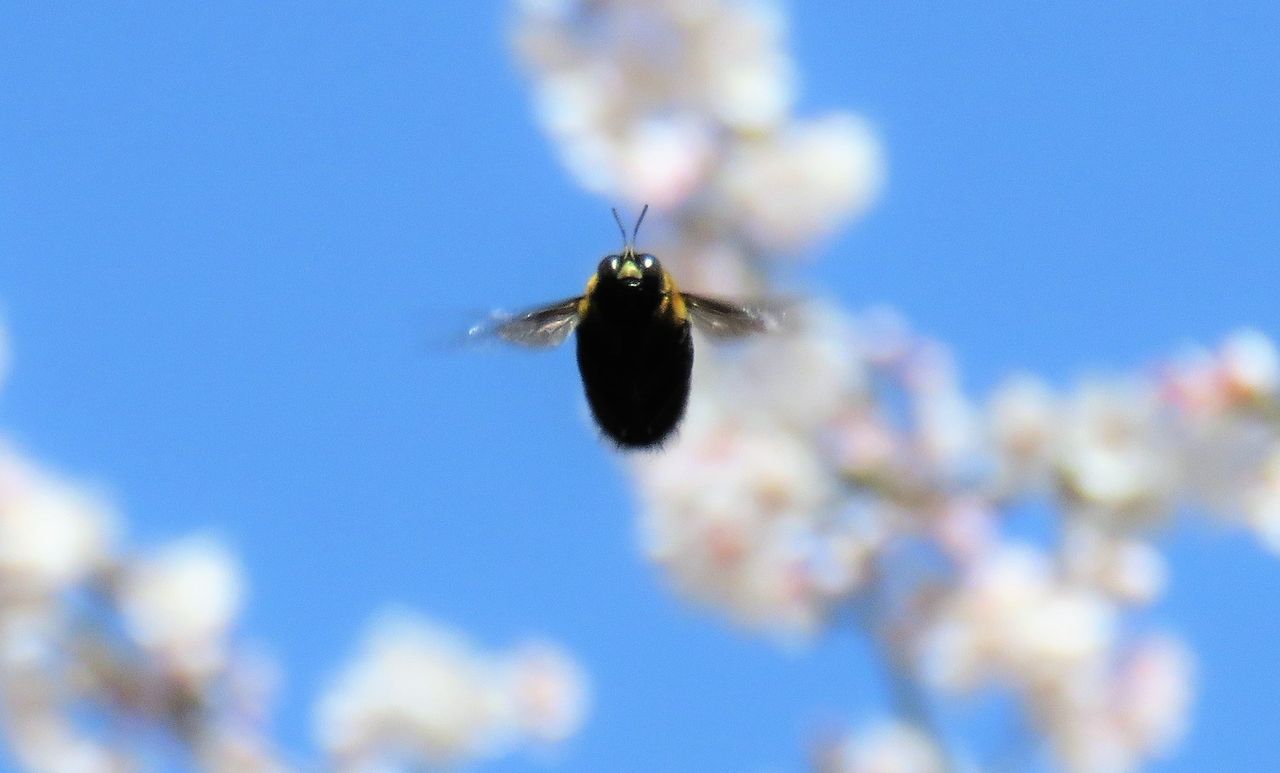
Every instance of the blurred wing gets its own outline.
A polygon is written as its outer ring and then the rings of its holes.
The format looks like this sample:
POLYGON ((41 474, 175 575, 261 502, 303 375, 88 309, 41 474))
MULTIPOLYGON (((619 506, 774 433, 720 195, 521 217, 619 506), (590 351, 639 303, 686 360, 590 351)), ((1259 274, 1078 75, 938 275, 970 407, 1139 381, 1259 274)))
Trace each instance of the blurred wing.
POLYGON ((579 321, 578 312, 580 297, 575 297, 513 315, 496 314, 491 320, 473 326, 467 335, 474 340, 494 337, 510 343, 535 348, 553 347, 563 343, 574 329, 579 321))
POLYGON ((743 304, 687 293, 682 293, 692 321, 698 330, 712 338, 727 339, 772 332, 781 329, 786 309, 781 303, 743 304))

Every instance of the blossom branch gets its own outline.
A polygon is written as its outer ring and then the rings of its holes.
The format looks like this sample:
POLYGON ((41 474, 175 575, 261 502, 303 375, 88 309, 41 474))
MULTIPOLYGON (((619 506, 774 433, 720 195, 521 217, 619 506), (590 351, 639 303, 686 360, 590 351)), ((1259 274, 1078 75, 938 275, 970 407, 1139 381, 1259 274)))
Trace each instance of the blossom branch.
MULTIPOLYGON (((1218 348, 1174 357, 1144 376, 1092 381, 1061 391, 1029 375, 1012 378, 983 400, 965 395, 947 348, 913 332, 898 316, 880 309, 857 317, 814 302, 796 312, 796 324, 730 358, 700 347, 689 411, 679 437, 663 454, 629 462, 642 501, 645 548, 679 593, 748 627, 790 637, 820 634, 852 604, 864 604, 863 626, 880 644, 893 685, 891 703, 916 726, 888 725, 853 734, 835 770, 941 770, 942 729, 929 719, 928 697, 1002 688, 1020 705, 1026 726, 1065 770, 1133 770, 1177 741, 1192 691, 1191 655, 1175 638, 1134 624, 1135 614, 1162 594, 1167 570, 1149 535, 1189 506, 1253 530, 1270 546, 1280 547, 1280 360, 1271 341, 1253 331, 1236 334, 1218 348), (1058 515, 1054 532, 1035 542, 1012 538, 1005 524, 1028 502, 1058 515), (889 591, 890 603, 867 603, 889 591)), ((527 1, 518 4, 513 42, 531 83, 536 113, 569 171, 586 188, 616 199, 653 203, 673 227, 655 249, 687 286, 745 297, 769 291, 771 273, 869 206, 885 173, 877 142, 863 121, 842 112, 815 119, 793 116, 795 69, 785 49, 785 17, 773 3, 713 0, 691 6, 678 0, 527 1)))

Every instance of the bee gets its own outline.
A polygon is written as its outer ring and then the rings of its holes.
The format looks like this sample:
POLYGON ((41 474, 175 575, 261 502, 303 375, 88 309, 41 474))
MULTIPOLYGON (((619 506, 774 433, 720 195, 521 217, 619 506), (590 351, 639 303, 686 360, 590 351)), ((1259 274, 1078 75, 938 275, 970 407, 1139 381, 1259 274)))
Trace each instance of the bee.
POLYGON ((654 254, 637 252, 634 239, 649 207, 644 206, 629 239, 616 209, 612 210, 623 239, 622 251, 604 256, 588 280, 583 294, 508 316, 472 328, 470 336, 491 335, 509 343, 536 348, 555 347, 575 333, 577 362, 589 408, 602 433, 622 450, 657 448, 675 432, 686 410, 690 389, 694 350, 691 327, 712 339, 727 339, 768 332, 780 327, 782 309, 747 305, 681 291, 654 254))

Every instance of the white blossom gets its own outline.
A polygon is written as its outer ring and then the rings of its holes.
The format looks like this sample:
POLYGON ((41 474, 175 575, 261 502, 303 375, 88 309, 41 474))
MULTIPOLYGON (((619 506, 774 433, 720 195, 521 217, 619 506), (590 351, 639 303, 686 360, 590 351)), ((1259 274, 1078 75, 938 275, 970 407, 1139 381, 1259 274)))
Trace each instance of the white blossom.
POLYGON ((23 461, 16 451, 0 445, 0 577, 8 594, 41 595, 56 592, 84 579, 105 562, 114 538, 114 517, 102 498, 83 489, 39 473, 23 461))
POLYGON ((1003 383, 990 398, 987 409, 991 437, 999 463, 997 483, 997 495, 1008 496, 1026 491, 1043 492, 1049 482, 1049 468, 1062 420, 1057 400, 1047 385, 1033 376, 1021 374, 1003 383))
POLYGON ((1162 555, 1149 544, 1132 537, 1109 534, 1091 524, 1073 524, 1067 528, 1061 549, 1061 558, 1068 575, 1074 580, 1107 593, 1117 600, 1134 604, 1149 604, 1158 598, 1166 584, 1167 568, 1162 555))
POLYGON ((1071 496, 1117 523, 1142 524, 1168 513, 1179 473, 1173 442, 1154 390, 1139 384, 1106 385, 1098 383, 1087 385, 1065 406, 1066 421, 1060 437, 1057 460, 1058 473, 1071 496))
POLYGON ((942 755, 929 735, 917 728, 898 722, 882 721, 866 727, 845 741, 840 748, 830 755, 830 763, 821 767, 822 773, 943 773, 947 768, 942 755))
POLYGON ((563 742, 576 733, 584 723, 588 707, 587 680, 585 674, 575 661, 557 647, 546 643, 532 643, 524 646, 507 659, 507 689, 513 709, 513 721, 523 734, 532 739, 549 743, 563 742))
POLYGON ((241 607, 244 590, 239 567, 234 557, 224 546, 209 538, 189 538, 164 547, 137 563, 125 574, 120 591, 121 605, 129 632, 142 647, 152 652, 177 673, 193 679, 205 678, 224 667, 227 656, 227 637, 241 607))
POLYGON ((761 248, 791 252, 810 245, 814 240, 828 236, 848 218, 863 211, 878 192, 884 173, 878 145, 866 123, 852 116, 839 114, 794 125, 767 137, 738 145, 728 157, 722 179, 723 196, 735 210, 735 219, 744 224, 746 232, 761 248))
POLYGON ((669 568, 679 588, 700 601, 726 606, 742 619, 755 625, 792 630, 809 630, 818 620, 821 600, 809 576, 808 561, 813 538, 821 526, 815 518, 834 493, 835 480, 810 449, 786 432, 764 426, 743 425, 729 416, 689 424, 665 453, 639 460, 635 469, 648 483, 650 514, 644 525, 649 555, 669 568))
POLYGON ((794 100, 795 82, 794 66, 782 47, 786 19, 774 2, 757 1, 722 5, 720 12, 702 13, 699 37, 707 41, 699 50, 702 75, 700 86, 706 96, 709 111, 726 125, 745 132, 762 131, 775 127, 784 121, 794 100))
POLYGON ((583 719, 586 687, 582 673, 563 653, 544 645, 527 648, 507 658, 481 653, 457 634, 409 614, 383 616, 372 628, 355 660, 345 668, 318 703, 317 735, 341 769, 366 770, 390 760, 436 764, 493 756, 517 740, 560 741, 575 732, 583 719))
POLYGON ((1192 655, 1183 643, 1169 635, 1153 635, 1138 643, 1128 655, 1120 670, 1115 692, 1114 709, 1117 723, 1128 745, 1146 757, 1166 753, 1185 733, 1194 685, 1194 669, 1192 655))
POLYGON ((924 644, 925 670, 938 685, 950 689, 970 689, 988 678, 1007 678, 1034 687, 1067 679, 1090 668, 1105 653, 1113 635, 1113 613, 1101 599, 1084 589, 1054 582, 1045 556, 1027 545, 1000 547, 996 553, 974 566, 962 589, 942 612, 924 644))
POLYGON ((1250 401, 1274 397, 1280 384, 1280 357, 1273 342, 1257 331, 1248 330, 1235 333, 1224 343, 1222 351, 1222 373, 1228 389, 1242 399, 1250 401))
POLYGON ((621 195, 628 200, 648 203, 659 208, 673 207, 688 198, 703 182, 713 162, 712 128, 687 116, 652 118, 638 124, 620 143, 613 163, 617 169, 616 184, 621 195))
POLYGON ((514 35, 516 49, 532 77, 536 112, 566 167, 586 189, 665 209, 687 205, 701 191, 718 190, 719 200, 711 203, 739 222, 759 221, 752 235, 763 244, 792 250, 829 233, 846 218, 862 210, 878 191, 884 172, 878 144, 863 121, 845 113, 800 123, 790 116, 796 93, 795 66, 785 49, 785 17, 776 4, 762 0, 705 0, 695 3, 666 2, 577 4, 522 4, 514 35))

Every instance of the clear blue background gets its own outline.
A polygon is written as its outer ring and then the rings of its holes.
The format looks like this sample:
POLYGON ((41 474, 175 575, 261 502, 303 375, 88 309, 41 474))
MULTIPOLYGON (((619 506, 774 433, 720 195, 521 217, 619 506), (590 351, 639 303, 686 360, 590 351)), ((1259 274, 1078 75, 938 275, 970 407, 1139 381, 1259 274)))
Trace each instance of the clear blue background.
MULTIPOLYGON (((575 293, 597 256, 617 241, 605 202, 576 191, 531 121, 525 89, 507 54, 502 3, 262 4, 238 1, 205 8, 145 2, 122 4, 7 3, 0 7, 0 307, 14 337, 15 371, 0 400, 2 426, 39 457, 112 486, 144 545, 211 527, 241 551, 253 585, 246 626, 287 664, 279 734, 304 756, 310 747, 310 702, 354 645, 363 620, 391 600, 464 628, 489 647, 543 632, 578 652, 595 679, 595 709, 585 733, 563 753, 566 770, 742 770, 801 765, 802 742, 825 721, 874 717, 884 695, 863 644, 839 633, 809 652, 786 651, 682 605, 638 554, 628 482, 585 422, 571 353, 443 354, 426 345, 430 331, 464 324, 472 313, 575 293)), ((1064 383, 1083 370, 1136 368, 1187 340, 1211 341, 1245 323, 1280 336, 1280 6, 1273 3, 931 4, 929 9, 834 1, 794 3, 792 43, 805 80, 801 112, 850 107, 871 117, 889 148, 890 184, 880 204, 796 277, 857 307, 885 301, 954 347, 975 392, 1024 367, 1064 383)), ((1156 617, 1187 636, 1200 654, 1203 691, 1185 749, 1162 770, 1280 770, 1274 727, 1280 718, 1280 562, 1246 538, 1193 527, 1170 539, 1174 585, 1156 617)), ((540 768, 522 757, 499 769, 540 768)))

